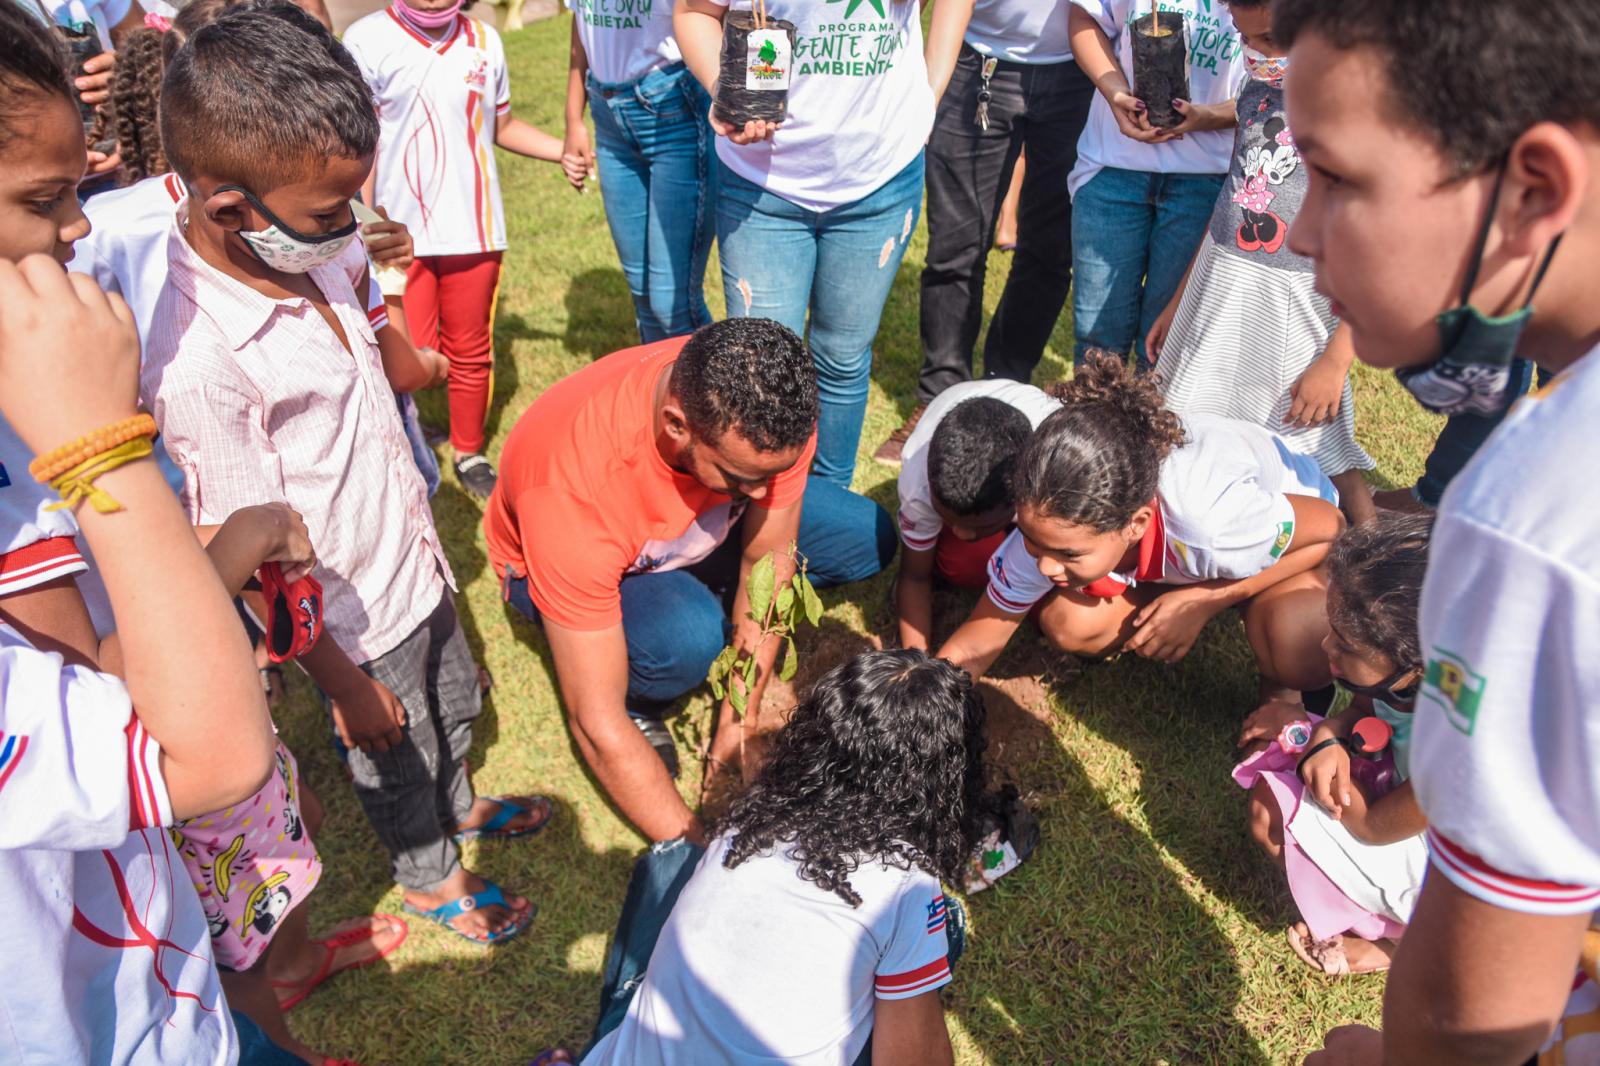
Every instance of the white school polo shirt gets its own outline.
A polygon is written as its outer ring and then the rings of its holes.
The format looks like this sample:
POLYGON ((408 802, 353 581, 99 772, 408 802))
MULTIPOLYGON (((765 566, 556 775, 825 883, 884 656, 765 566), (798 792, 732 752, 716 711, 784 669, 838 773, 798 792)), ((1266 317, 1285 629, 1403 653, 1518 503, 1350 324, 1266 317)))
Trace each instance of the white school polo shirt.
POLYGON ((417 256, 456 255, 505 250, 507 241, 494 149, 498 118, 510 110, 509 73, 500 37, 492 28, 461 14, 445 36, 435 42, 414 29, 389 7, 360 19, 346 31, 342 41, 357 61, 377 103, 381 134, 375 164, 375 203, 409 228, 417 256))

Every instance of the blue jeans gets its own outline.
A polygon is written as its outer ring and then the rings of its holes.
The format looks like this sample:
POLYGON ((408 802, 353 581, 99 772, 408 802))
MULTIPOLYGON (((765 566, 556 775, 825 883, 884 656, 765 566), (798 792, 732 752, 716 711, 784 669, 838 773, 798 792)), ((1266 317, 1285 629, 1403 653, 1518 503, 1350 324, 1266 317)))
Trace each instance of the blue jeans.
POLYGON ((440 484, 440 473, 437 458, 427 443, 425 435, 421 427, 417 409, 411 393, 396 393, 395 397, 407 441, 410 447, 413 460, 425 483, 427 495, 430 499, 435 495, 440 484))
MULTIPOLYGON (((1436 509, 1447 486, 1469 461, 1503 419, 1513 403, 1527 391, 1533 376, 1533 363, 1520 359, 1513 363, 1509 399, 1505 407, 1496 415, 1458 415, 1449 417, 1425 463, 1424 472, 1413 487, 1413 494, 1419 502, 1436 509)), ((1541 370, 1538 377, 1541 385, 1548 379, 1548 374, 1541 370)))
MULTIPOLYGON (((710 665, 726 644, 732 631, 728 616, 737 587, 742 554, 739 527, 702 562, 680 570, 624 576, 619 587, 628 660, 627 708, 635 716, 664 717, 678 698, 703 684, 710 665)), ((872 500, 811 477, 804 498, 797 546, 807 562, 808 576, 818 588, 832 587, 874 576, 892 561, 899 538, 892 518, 872 500)), ((524 578, 503 575, 507 602, 532 621, 541 620, 524 578)))
POLYGON ((299 1056, 291 1054, 272 1041, 253 1020, 239 1011, 230 1009, 238 1040, 239 1051, 238 1066, 303 1066, 303 1061, 299 1056))
POLYGON ((713 320, 704 297, 704 276, 712 235, 711 204, 714 200, 716 175, 711 158, 712 135, 708 123, 709 95, 681 63, 651 72, 637 82, 610 84, 588 77, 587 90, 596 133, 595 150, 607 222, 634 302, 638 329, 644 344, 691 332, 713 320))
POLYGON ((873 343, 886 299, 921 209, 925 162, 921 154, 880 188, 857 201, 822 212, 809 211, 742 178, 719 163, 721 187, 716 222, 728 315, 767 317, 804 336, 808 309, 810 314, 809 343, 817 371, 821 405, 814 476, 846 487, 851 483, 868 396, 873 343))
MULTIPOLYGON (((700 861, 706 849, 680 838, 653 844, 635 863, 612 943, 608 950, 600 998, 600 1013, 589 1044, 579 1056, 580 1062, 603 1037, 620 1025, 643 978, 653 950, 677 900, 700 861)), ((946 895, 948 962, 953 971, 965 948, 968 919, 962 903, 946 895)), ((855 1066, 871 1066, 871 1038, 855 1060, 855 1066)), ((775 969, 774 979, 790 976, 775 969)))
POLYGON ((1123 354, 1136 347, 1140 370, 1150 367, 1143 343, 1147 334, 1177 289, 1204 234, 1226 175, 1166 174, 1105 167, 1080 188, 1073 199, 1073 303, 1075 338, 1074 361, 1079 364, 1090 347, 1123 354))

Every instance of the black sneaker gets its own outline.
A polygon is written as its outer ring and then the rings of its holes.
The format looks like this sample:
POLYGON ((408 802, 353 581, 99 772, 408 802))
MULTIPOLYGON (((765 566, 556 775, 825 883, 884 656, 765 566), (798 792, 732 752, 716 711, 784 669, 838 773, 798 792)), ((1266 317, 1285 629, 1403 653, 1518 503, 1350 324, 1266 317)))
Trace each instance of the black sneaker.
POLYGON ((676 780, 679 775, 680 768, 677 750, 670 732, 662 720, 652 716, 630 712, 629 718, 652 746, 665 765, 670 777, 676 780))
POLYGON ((496 484, 497 476, 492 464, 481 454, 470 454, 454 461, 453 468, 459 482, 470 494, 479 499, 487 499, 491 494, 496 484))

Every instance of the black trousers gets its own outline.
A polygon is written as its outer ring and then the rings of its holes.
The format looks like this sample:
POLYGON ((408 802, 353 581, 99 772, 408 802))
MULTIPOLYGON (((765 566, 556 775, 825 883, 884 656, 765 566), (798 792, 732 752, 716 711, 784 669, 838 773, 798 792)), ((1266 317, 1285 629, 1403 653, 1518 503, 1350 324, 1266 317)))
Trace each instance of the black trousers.
POLYGON ((923 362, 918 384, 918 401, 927 402, 947 387, 972 377, 972 355, 980 327, 988 250, 1019 154, 1026 148, 1027 162, 1019 209, 1019 239, 1006 285, 990 327, 984 350, 985 376, 1027 381, 1040 358, 1069 292, 1072 265, 1071 206, 1067 183, 1095 88, 1075 62, 1033 65, 999 61, 989 83, 989 128, 985 131, 976 120, 984 57, 964 45, 937 115, 926 158, 928 254, 921 280, 921 327, 923 362))

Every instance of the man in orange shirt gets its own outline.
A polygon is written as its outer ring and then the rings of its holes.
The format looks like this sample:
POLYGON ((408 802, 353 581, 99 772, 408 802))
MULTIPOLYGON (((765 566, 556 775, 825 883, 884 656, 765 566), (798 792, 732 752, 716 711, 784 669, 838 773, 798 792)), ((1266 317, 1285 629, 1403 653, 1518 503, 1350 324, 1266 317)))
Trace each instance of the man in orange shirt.
MULTIPOLYGON (((862 496, 806 475, 815 452, 818 396, 812 360, 799 336, 770 319, 739 318, 715 323, 692 335, 619 351, 558 382, 524 412, 507 440, 484 520, 489 556, 509 602, 545 629, 574 740, 610 797, 641 832, 657 841, 701 833, 698 821, 673 787, 678 757, 661 719, 678 697, 697 687, 731 634, 742 649, 755 646, 760 628, 749 619, 746 583, 753 563, 775 551, 780 586, 794 572, 787 548, 797 542, 813 582, 823 587, 871 577, 892 559, 898 536, 884 509, 862 496)), ((723 703, 713 757, 736 763, 738 726, 730 706, 723 703)), ((770 642, 759 655, 763 679, 770 673, 777 648, 770 642)), ((749 698, 757 706, 764 683, 749 698)))

